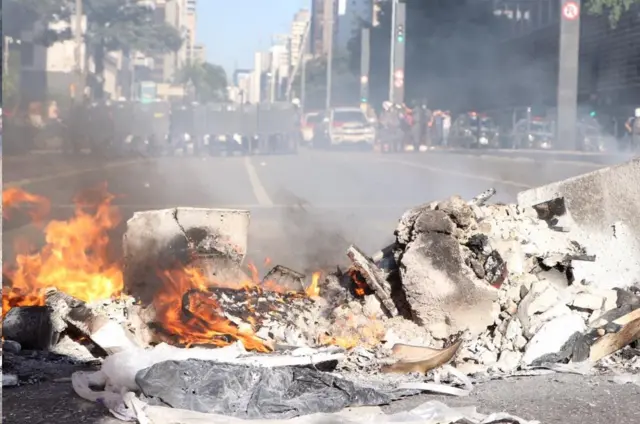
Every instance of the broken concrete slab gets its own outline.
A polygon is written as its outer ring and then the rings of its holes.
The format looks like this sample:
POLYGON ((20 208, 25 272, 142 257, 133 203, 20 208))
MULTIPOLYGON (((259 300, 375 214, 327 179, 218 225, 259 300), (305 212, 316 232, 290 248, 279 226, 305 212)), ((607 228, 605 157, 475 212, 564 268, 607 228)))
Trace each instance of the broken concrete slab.
MULTIPOLYGON (((230 269, 235 270, 242 262, 247 250, 250 213, 244 210, 189 208, 175 208, 160 210, 137 212, 127 223, 127 230, 123 238, 124 258, 124 281, 125 289, 145 304, 149 304, 161 283, 157 272, 174 267, 178 264, 188 264, 200 258, 205 272, 222 272, 230 269)), ((243 281, 237 271, 231 275, 216 275, 218 280, 243 281)))
POLYGON ((584 321, 579 315, 573 314, 559 316, 544 324, 534 336, 526 347, 522 360, 525 365, 530 365, 536 361, 548 355, 553 355, 558 353, 567 348, 566 344, 577 334, 581 334, 587 329, 584 321))
POLYGON ((626 287, 636 282, 640 271, 640 216, 637 212, 640 208, 640 158, 628 162, 522 192, 518 194, 518 203, 522 206, 532 206, 558 199, 563 199, 565 212, 563 215, 571 229, 571 238, 579 243, 598 258, 597 262, 581 262, 574 264, 574 273, 578 281, 585 280, 604 288, 626 287))
POLYGON ((475 334, 482 332, 495 321, 493 304, 497 297, 495 290, 488 286, 482 287, 476 284, 463 273, 462 260, 459 244, 453 237, 440 233, 430 233, 421 235, 407 246, 401 258, 400 268, 403 288, 414 319, 420 325, 427 326, 437 338, 447 337, 457 332, 467 330, 475 334))

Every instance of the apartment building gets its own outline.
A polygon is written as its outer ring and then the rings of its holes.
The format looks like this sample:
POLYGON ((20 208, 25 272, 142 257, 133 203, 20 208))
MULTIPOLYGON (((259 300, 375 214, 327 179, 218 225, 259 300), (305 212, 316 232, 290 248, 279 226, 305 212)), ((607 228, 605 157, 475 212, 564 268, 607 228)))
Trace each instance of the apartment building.
POLYGON ((306 9, 302 9, 295 14, 291 25, 290 42, 289 46, 290 60, 289 67, 293 70, 300 61, 302 52, 305 50, 303 45, 304 37, 311 15, 310 11, 306 9))
MULTIPOLYGON (((20 90, 23 101, 41 101, 47 98, 71 95, 75 94, 77 78, 76 43, 74 38, 65 41, 59 42, 47 47, 35 42, 33 30, 27 30, 22 33, 19 44, 13 44, 9 54, 18 55, 20 64, 20 90)), ((108 97, 117 98, 127 93, 129 87, 120 83, 127 77, 122 74, 128 72, 126 61, 121 52, 110 52, 105 56, 104 83, 104 92, 108 97)), ((93 72, 95 67, 90 55, 84 44, 80 48, 80 67, 83 72, 93 72)), ((59 32, 69 29, 73 36, 76 30, 75 21, 68 20, 50 24, 50 29, 59 32)), ((86 16, 81 25, 82 32, 86 31, 86 16)), ((84 93, 89 93, 87 86, 84 93)))
POLYGON ((310 45, 310 54, 316 57, 326 55, 329 49, 330 40, 335 41, 338 32, 337 15, 338 8, 335 0, 312 0, 311 12, 310 45), (331 34, 325 29, 331 20, 333 23, 333 34, 331 34))

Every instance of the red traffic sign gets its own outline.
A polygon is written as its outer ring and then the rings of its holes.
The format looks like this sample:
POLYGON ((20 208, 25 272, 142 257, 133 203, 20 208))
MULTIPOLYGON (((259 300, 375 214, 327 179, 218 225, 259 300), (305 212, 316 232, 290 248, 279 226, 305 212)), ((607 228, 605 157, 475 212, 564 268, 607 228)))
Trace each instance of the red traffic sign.
POLYGON ((399 69, 395 71, 394 76, 397 79, 402 79, 404 78, 404 74, 403 70, 399 69))
POLYGON ((574 1, 568 1, 563 4, 562 9, 562 14, 564 19, 569 20, 576 20, 580 15, 580 7, 578 3, 574 1))
POLYGON ((401 88, 403 85, 403 80, 401 79, 395 79, 394 82, 394 86, 397 88, 401 88))

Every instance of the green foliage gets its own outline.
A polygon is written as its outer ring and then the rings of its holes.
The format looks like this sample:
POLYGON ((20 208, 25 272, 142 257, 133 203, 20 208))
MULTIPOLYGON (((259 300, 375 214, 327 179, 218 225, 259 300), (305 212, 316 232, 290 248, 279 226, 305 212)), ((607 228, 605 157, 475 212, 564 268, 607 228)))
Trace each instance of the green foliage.
POLYGON ((640 5, 640 0, 588 0, 587 7, 588 12, 595 15, 606 15, 610 22, 611 26, 615 28, 624 13, 628 12, 633 5, 640 5))
POLYGON ((153 9, 143 4, 131 2, 127 0, 84 0, 84 11, 87 16, 88 26, 85 41, 95 63, 95 78, 94 83, 95 97, 103 98, 104 70, 104 62, 108 52, 117 51, 129 52, 134 51, 139 51, 146 54, 165 53, 178 50, 182 46, 183 39, 180 33, 166 22, 158 22, 153 9))
POLYGON ((20 38, 23 31, 36 28, 35 41, 47 46, 70 37, 71 33, 69 29, 60 32, 49 29, 48 24, 63 20, 67 21, 72 12, 71 3, 67 0, 3 0, 1 13, 3 17, 0 25, 4 36, 8 36, 14 38, 20 38))
POLYGON ((225 70, 220 66, 209 63, 190 63, 179 71, 176 78, 176 82, 187 87, 191 86, 195 92, 195 99, 199 102, 204 103, 216 101, 224 101, 227 97, 227 78, 225 70))

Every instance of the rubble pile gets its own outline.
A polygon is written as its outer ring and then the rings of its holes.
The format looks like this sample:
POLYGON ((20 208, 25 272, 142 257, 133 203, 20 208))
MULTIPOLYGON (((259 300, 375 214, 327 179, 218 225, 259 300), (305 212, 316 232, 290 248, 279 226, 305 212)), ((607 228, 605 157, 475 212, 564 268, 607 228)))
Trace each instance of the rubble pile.
POLYGON ((640 336, 640 285, 610 289, 610 281, 603 285, 596 281, 576 281, 571 270, 576 260, 597 263, 597 259, 571 238, 571 229, 558 225, 564 210, 562 198, 526 209, 517 205, 485 205, 491 190, 468 202, 456 196, 412 209, 403 215, 396 230, 397 242, 383 257, 393 255, 394 266, 386 272, 386 279, 402 292, 406 316, 428 330, 434 340, 435 347, 442 347, 441 341, 461 331, 466 332, 465 340, 453 363, 470 373, 485 370, 511 372, 521 366, 539 365, 543 363, 596 361, 636 341, 640 336))
MULTIPOLYGON (((110 220, 92 230, 99 236, 82 241, 100 241, 100 249, 79 245, 82 261, 68 264, 78 276, 116 288, 100 287, 95 297, 64 284, 39 288, 38 273, 63 266, 63 256, 44 249, 37 261, 17 261, 37 268, 20 269, 4 294, 3 329, 5 369, 17 375, 10 384, 52 377, 50 372, 28 373, 34 361, 47 361, 59 368, 58 356, 64 355, 68 364, 102 361, 102 369, 91 374, 75 374, 74 390, 85 399, 104 401, 116 416, 122 411, 124 393, 146 387, 161 403, 173 398, 175 409, 200 403, 198 391, 178 393, 174 389, 199 381, 208 387, 213 383, 201 373, 218 362, 221 373, 213 379, 220 395, 208 400, 205 412, 216 411, 227 415, 259 417, 240 407, 222 402, 239 374, 247 381, 269 375, 292 387, 291 405, 305 405, 293 410, 268 412, 288 418, 305 413, 335 411, 363 400, 356 390, 372 391, 367 405, 375 405, 424 391, 464 396, 473 388, 468 375, 504 376, 520 370, 564 364, 591 366, 604 363, 640 373, 640 284, 611 289, 615 284, 576 278, 573 270, 576 262, 598 265, 598 258, 572 238, 571 228, 562 221, 566 210, 561 198, 530 207, 487 203, 496 190, 488 190, 468 202, 457 196, 411 208, 398 220, 395 243, 369 255, 353 244, 345 251, 350 264, 331 273, 308 276, 278 264, 260 279, 254 266, 245 266, 249 216, 247 211, 181 208, 137 213, 126 224, 123 265, 87 258, 87 252, 101 252, 106 245, 104 234, 115 225, 110 220), (354 392, 335 405, 324 404, 324 390, 335 390, 335 384, 354 392), (294 375, 303 375, 314 388, 304 387, 291 380, 294 375), (426 382, 431 378, 452 383, 452 387, 426 382), (51 259, 56 266, 38 268, 51 259), (104 391, 94 392, 93 386, 105 386, 104 391), (314 366, 301 372, 295 367, 314 366)), ((69 249, 67 238, 60 249, 69 249)))

